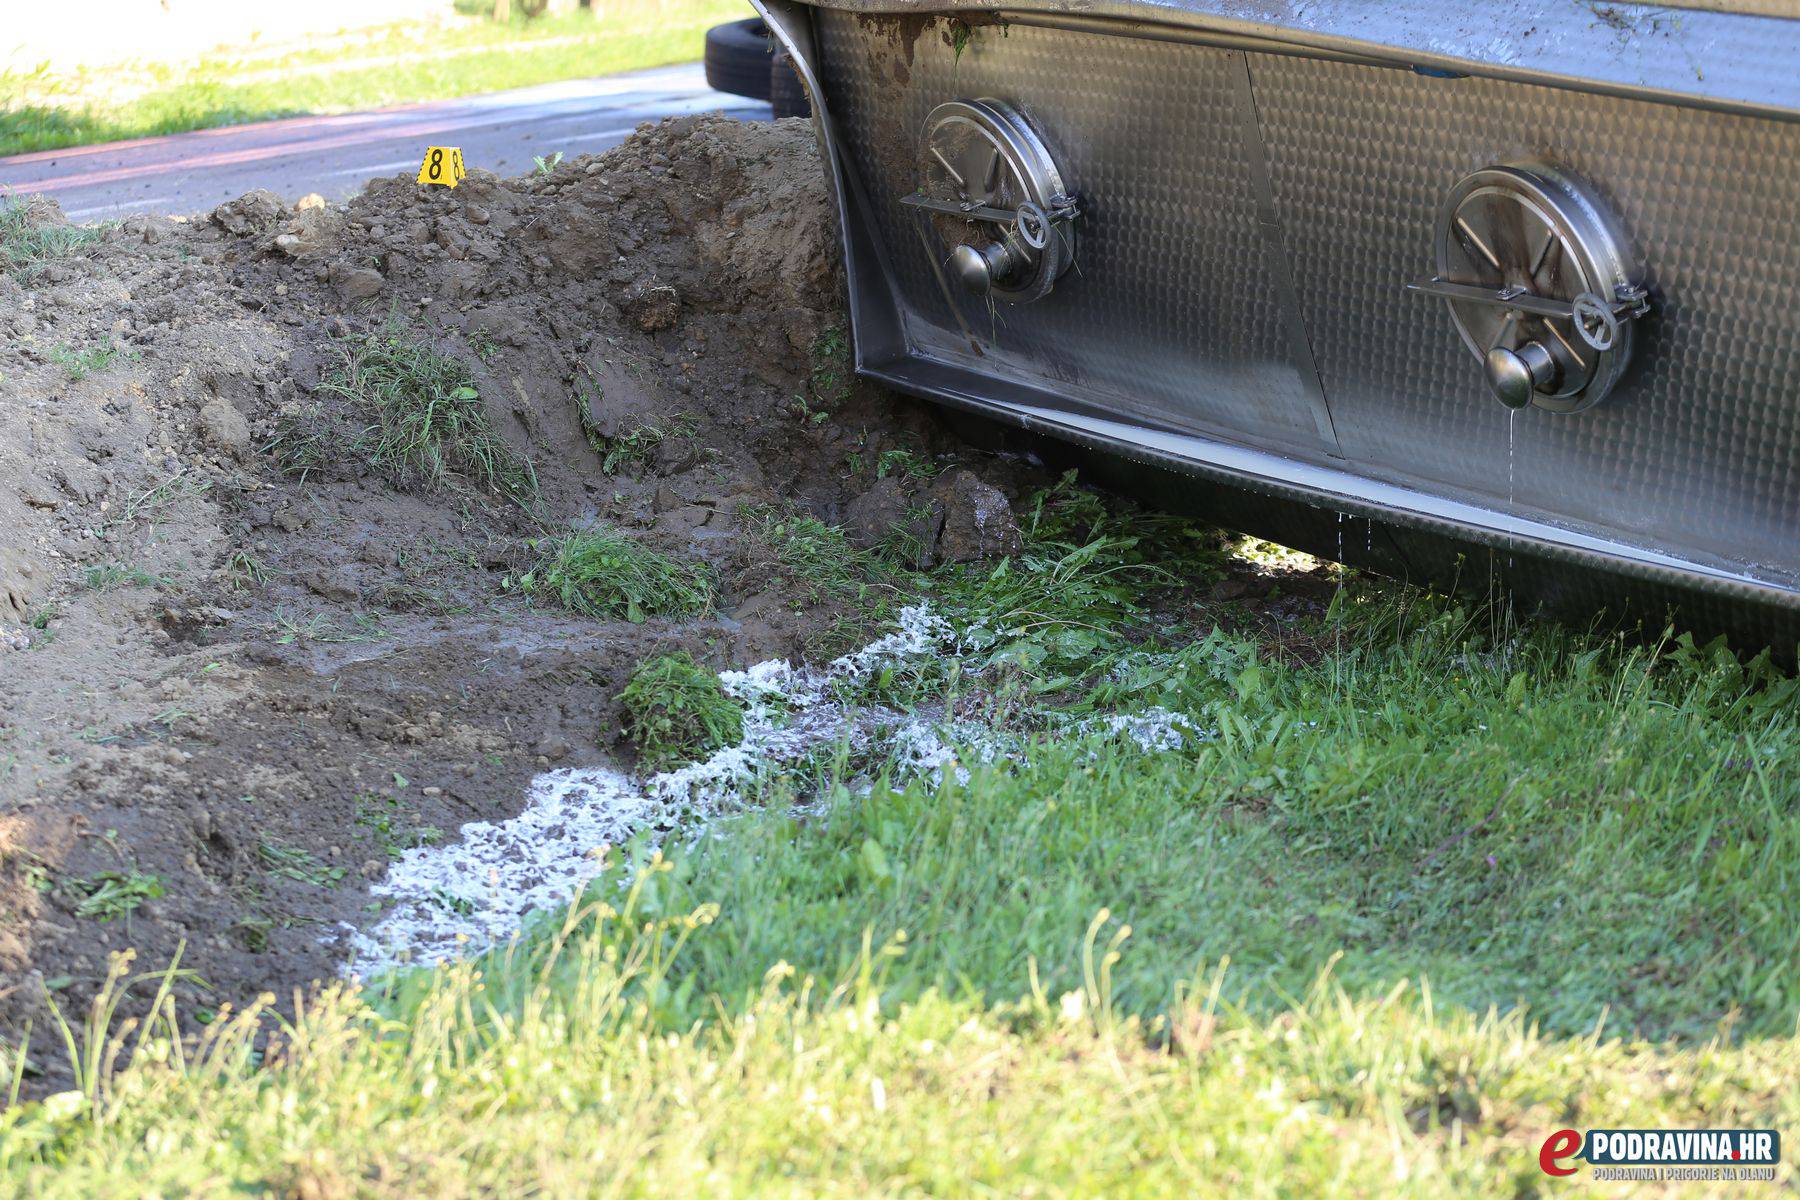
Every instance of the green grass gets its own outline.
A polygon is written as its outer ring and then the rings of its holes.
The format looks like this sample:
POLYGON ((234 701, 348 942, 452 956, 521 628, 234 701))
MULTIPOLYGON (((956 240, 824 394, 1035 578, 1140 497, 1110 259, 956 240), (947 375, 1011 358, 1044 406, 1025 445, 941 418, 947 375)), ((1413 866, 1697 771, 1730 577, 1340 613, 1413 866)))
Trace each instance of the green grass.
POLYGON ((49 69, 0 75, 0 155, 192 130, 285 116, 355 111, 619 72, 700 58, 705 29, 750 12, 740 0, 603 0, 598 18, 587 10, 556 19, 516 17, 509 26, 467 16, 468 12, 491 12, 491 4, 459 4, 465 17, 445 24, 404 24, 360 33, 310 39, 307 46, 290 45, 271 52, 242 47, 210 52, 187 64, 136 64, 124 67, 60 72, 49 69))
POLYGON ((869 641, 872 630, 892 619, 902 588, 910 581, 881 555, 852 546, 841 529, 799 510, 745 505, 738 512, 739 519, 761 544, 753 569, 777 579, 796 606, 813 606, 827 615, 821 627, 808 631, 805 649, 809 657, 825 661, 869 641))
MULTIPOLYGON (((350 447, 374 467, 397 481, 444 487, 463 480, 529 508, 537 499, 537 480, 531 462, 510 448, 492 427, 468 366, 407 329, 392 326, 381 333, 347 338, 340 346, 340 361, 321 383, 319 391, 340 396, 373 418, 350 447)), ((318 465, 321 453, 303 430, 295 430, 274 450, 287 470, 303 472, 318 465)))
POLYGON ((622 618, 635 623, 651 617, 691 617, 710 612, 715 595, 710 569, 701 564, 680 560, 640 544, 616 530, 595 527, 573 529, 554 537, 534 540, 527 544, 536 557, 535 565, 513 583, 519 590, 533 597, 543 595, 571 611, 598 618, 622 618))
POLYGON ((53 363, 62 367, 71 381, 80 381, 91 375, 108 369, 124 352, 109 344, 77 348, 58 346, 51 349, 50 358, 53 363))
MULTIPOLYGON (((739 516, 759 534, 770 553, 774 566, 805 603, 836 602, 885 609, 882 599, 895 593, 899 577, 881 556, 852 547, 842 530, 804 512, 745 506, 739 516)), ((870 615, 885 617, 885 610, 870 615)))
POLYGON ((663 425, 639 423, 609 437, 598 432, 591 418, 591 402, 584 395, 580 401, 580 416, 585 435, 590 445, 602 457, 601 470, 609 476, 624 471, 642 471, 648 467, 660 447, 670 439, 691 440, 697 430, 697 422, 690 414, 677 414, 663 425))
MULTIPOLYGON (((1296 655, 1213 626, 1188 595, 1225 554, 1210 530, 1107 506, 1065 483, 1024 508, 1026 551, 1012 562, 904 578, 959 624, 965 649, 874 674, 851 699, 956 715, 1005 734, 1023 759, 945 778, 883 787, 877 738, 810 761, 788 807, 779 778, 752 812, 621 850, 586 899, 473 964, 410 973, 375 991, 325 994, 263 1048, 257 1012, 231 1013, 183 1041, 172 1000, 145 1026, 71 1029, 63 1052, 86 1064, 75 1092, 0 1115, 0 1181, 23 1194, 416 1194, 1416 1196, 1540 1195, 1536 1148, 1559 1127, 1792 1126, 1800 1116, 1800 976, 1800 683, 1768 666, 1678 637, 1649 646, 1532 626, 1405 589, 1347 581, 1326 614, 1293 623, 1318 654, 1296 655), (1156 706, 1182 713, 1193 725, 1182 747, 1147 753, 1100 722, 1156 706), (91 1047, 124 1046, 111 1070, 91 1047)), ((820 530, 802 531, 795 567, 854 587, 861 572, 820 530)))
MULTIPOLYGON (((1370 996, 1405 978, 1429 978, 1439 999, 1473 1011, 1522 1007, 1560 1036, 1606 1024, 1654 1037, 1704 1038, 1723 1020, 1761 1036, 1792 1034, 1800 1008, 1800 873, 1800 681, 1686 637, 1651 646, 1533 627, 1395 587, 1346 584, 1325 617, 1295 630, 1325 652, 1315 665, 1274 656, 1253 639, 1170 620, 1184 582, 1218 565, 1216 539, 1182 521, 1102 509, 1064 484, 1026 512, 1026 553, 998 567, 939 571, 932 582, 941 611, 959 615, 967 650, 960 662, 931 654, 880 675, 861 698, 903 708, 951 708, 1035 746, 1025 767, 981 774, 968 786, 842 793, 799 827, 777 813, 734 823, 729 837, 702 840, 657 886, 674 907, 720 904, 722 936, 690 947, 691 996, 746 997, 778 959, 835 978, 865 931, 909 934, 909 953, 889 979, 904 997, 937 987, 991 1001, 1008 999, 1030 969, 1053 990, 1075 986, 1086 922, 1103 907, 1137 931, 1117 978, 1113 1002, 1147 1019, 1167 1010, 1198 963, 1231 957, 1233 1001, 1266 1012, 1303 993, 1334 955, 1340 982, 1370 996), (1094 719, 1158 707, 1181 713, 1203 734, 1177 753, 1149 754, 1090 729, 1094 719)), ((881 745, 836 760, 843 783, 881 769, 881 745)))
POLYGON ((347 623, 325 612, 301 619, 278 607, 267 630, 278 644, 291 644, 297 642, 314 642, 322 644, 361 644, 385 639, 390 635, 376 615, 355 612, 347 623))
POLYGON ((84 573, 82 586, 88 591, 107 592, 123 587, 140 588, 166 586, 169 582, 168 578, 147 571, 135 565, 114 561, 89 566, 84 573))
POLYGON ((310 404, 281 413, 276 420, 275 434, 263 448, 264 452, 272 455, 284 473, 297 476, 303 483, 313 472, 323 470, 345 453, 344 441, 326 417, 323 406, 310 404))
POLYGON ((443 838, 443 831, 430 825, 406 829, 406 816, 398 799, 390 795, 367 793, 358 795, 355 821, 358 826, 368 830, 376 845, 389 860, 399 860, 407 849, 436 843, 443 838))
POLYGON ((99 229, 45 221, 43 213, 28 199, 0 195, 0 267, 22 282, 28 282, 46 263, 75 255, 99 240, 99 229))
POLYGON ((466 333, 465 340, 470 350, 484 365, 490 363, 501 349, 486 329, 476 328, 466 333))
POLYGON ((717 674, 702 667, 686 651, 655 657, 640 663, 618 698, 624 710, 626 734, 639 753, 641 766, 656 769, 701 759, 716 749, 736 743, 743 734, 743 714, 738 704, 725 695, 717 674))
POLYGON ((270 575, 268 567, 251 551, 239 549, 229 552, 222 568, 227 583, 234 590, 258 587, 266 583, 270 575))
POLYGON ((1265 1013, 1303 990, 1339 952, 1338 979, 1367 995, 1404 978, 1428 977, 1439 1000, 1474 1011, 1523 1005, 1550 1030, 1571 1036, 1603 1024, 1656 1036, 1704 1037, 1725 1017, 1758 1034, 1789 1034, 1800 1011, 1800 985, 1790 968, 1800 950, 1800 753, 1791 688, 1679 698, 1704 686, 1688 671, 1623 660, 1584 676, 1578 656, 1539 647, 1522 668, 1535 683, 1511 702, 1507 672, 1456 669, 1425 647, 1424 633, 1334 679, 1332 669, 1270 669, 1246 645, 1215 638, 1119 681, 1127 710, 1163 701, 1214 734, 1182 754, 1146 755, 1115 739, 1046 735, 1020 771, 978 773, 969 785, 843 796, 800 828, 777 816, 748 820, 678 860, 663 888, 671 905, 721 904, 720 935, 690 948, 694 995, 746 996, 780 958, 830 978, 846 968, 862 929, 908 933, 909 952, 889 978, 901 996, 939 987, 991 1001, 1011 998, 1031 966, 1052 991, 1077 986, 1086 922, 1103 907, 1136 932, 1115 980, 1114 1002, 1146 1018, 1167 1009, 1199 963, 1232 958, 1231 999, 1265 1013), (1436 675, 1448 695, 1422 702, 1422 682, 1436 675))
POLYGON ((834 325, 817 337, 808 351, 810 363, 807 395, 794 397, 797 413, 804 422, 817 424, 829 419, 830 413, 842 407, 851 395, 854 377, 854 367, 847 331, 841 326, 834 325))
POLYGON ((76 1090, 0 1115, 0 1178, 30 1196, 223 1195, 241 1192, 368 1197, 627 1194, 650 1196, 997 1194, 1177 1196, 1307 1195, 1467 1196, 1537 1192, 1536 1146, 1565 1123, 1791 1127, 1800 1109, 1791 1081, 1800 1059, 1791 1037, 1677 1046, 1628 1039, 1547 1036, 1520 1016, 1462 1011, 1413 986, 1357 997, 1324 972, 1309 991, 1269 1013, 1251 1013, 1224 998, 1229 969, 1202 963, 1176 1006, 1152 1022, 1134 1020, 1112 1003, 1113 976, 1132 943, 1097 932, 1082 942, 1080 984, 1064 993, 1019 981, 1016 1001, 997 1007, 934 992, 893 1000, 884 976, 914 951, 900 940, 863 946, 846 976, 817 979, 777 962, 745 1005, 673 1028, 664 1014, 675 970, 697 942, 723 939, 710 910, 662 911, 648 887, 611 904, 592 902, 512 959, 438 972, 400 1019, 365 996, 327 991, 259 1053, 260 1008, 215 1014, 198 1042, 183 1045, 174 1001, 161 995, 155 1020, 116 1031, 124 1070, 106 1066, 107 1014, 65 1033, 82 1071, 76 1090))
POLYGON ((31 649, 41 649, 55 641, 57 634, 56 623, 63 614, 53 605, 46 604, 38 607, 27 617, 26 627, 37 632, 39 636, 32 639, 31 649))
POLYGON ((213 486, 211 481, 189 475, 184 467, 126 499, 116 517, 95 527, 95 533, 104 539, 145 519, 154 521, 164 514, 165 510, 185 500, 198 499, 209 494, 213 486))

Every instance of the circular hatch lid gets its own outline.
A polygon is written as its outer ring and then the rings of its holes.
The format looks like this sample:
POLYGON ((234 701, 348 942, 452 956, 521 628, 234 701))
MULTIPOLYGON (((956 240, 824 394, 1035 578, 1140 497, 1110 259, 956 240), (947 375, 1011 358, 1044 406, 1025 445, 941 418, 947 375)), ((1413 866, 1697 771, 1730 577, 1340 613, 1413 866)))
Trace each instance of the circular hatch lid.
POLYGON ((941 103, 928 114, 922 130, 918 191, 904 202, 931 213, 932 223, 948 246, 951 271, 969 291, 1014 303, 1030 302, 1047 294, 1073 261, 1076 207, 1051 152, 1026 118, 1007 103, 991 98, 941 103))
POLYGON ((1534 406, 1554 412, 1577 412, 1601 401, 1622 375, 1633 348, 1633 319, 1648 309, 1617 226, 1588 187, 1561 170, 1543 164, 1499 165, 1474 172, 1456 184, 1440 209, 1434 244, 1436 276, 1413 287, 1442 296, 1468 349, 1481 362, 1490 390, 1508 407, 1534 406))

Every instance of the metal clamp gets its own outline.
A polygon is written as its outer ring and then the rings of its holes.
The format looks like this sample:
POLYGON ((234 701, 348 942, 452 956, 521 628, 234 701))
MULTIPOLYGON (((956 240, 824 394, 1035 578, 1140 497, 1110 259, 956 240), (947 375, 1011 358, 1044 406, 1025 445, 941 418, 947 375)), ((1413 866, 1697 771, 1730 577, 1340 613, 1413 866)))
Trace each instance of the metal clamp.
POLYGON ((1048 244, 1049 234, 1056 226, 1075 221, 1081 213, 1077 197, 1058 193, 1046 207, 1026 200, 1016 208, 1000 208, 972 202, 944 200, 916 192, 901 198, 900 204, 925 210, 1004 226, 1033 250, 1041 250, 1048 244))
POLYGON ((916 192, 901 199, 902 204, 926 211, 947 214, 996 226, 997 240, 982 245, 965 244, 955 247, 950 257, 950 269, 967 290, 980 296, 1009 285, 1030 270, 1055 237, 1068 242, 1073 225, 1080 213, 1076 198, 1057 192, 1045 206, 1026 199, 1011 209, 964 201, 947 201, 916 192))
MULTIPOLYGON (((1435 276, 1406 283, 1406 290, 1437 296, 1450 301, 1503 308, 1509 313, 1509 322, 1521 313, 1553 321, 1566 322, 1585 345, 1598 352, 1610 351, 1619 344, 1623 323, 1645 315, 1650 310, 1646 291, 1636 284, 1618 284, 1612 301, 1583 290, 1569 302, 1536 295, 1518 284, 1495 288, 1457 283, 1435 276)), ((1556 353, 1541 341, 1527 341, 1515 347, 1493 345, 1483 357, 1484 376, 1492 393, 1508 408, 1528 407, 1540 393, 1555 391, 1565 375, 1556 353)))
POLYGON ((1585 342, 1597 350, 1611 349, 1621 322, 1647 315, 1650 306, 1644 288, 1631 284, 1619 285, 1612 301, 1604 300, 1590 292, 1582 292, 1569 302, 1538 296, 1523 287, 1511 286, 1497 289, 1457 283, 1434 276, 1405 283, 1405 289, 1447 299, 1488 305, 1557 320, 1572 321, 1585 342), (1603 337, 1605 341, 1597 341, 1590 334, 1603 337))
POLYGON ((1576 296, 1571 304, 1575 330, 1585 343, 1597 351, 1608 351, 1617 344, 1622 321, 1635 319, 1648 313, 1649 305, 1646 290, 1636 284, 1621 284, 1615 290, 1615 298, 1609 302, 1589 292, 1584 292, 1576 296))

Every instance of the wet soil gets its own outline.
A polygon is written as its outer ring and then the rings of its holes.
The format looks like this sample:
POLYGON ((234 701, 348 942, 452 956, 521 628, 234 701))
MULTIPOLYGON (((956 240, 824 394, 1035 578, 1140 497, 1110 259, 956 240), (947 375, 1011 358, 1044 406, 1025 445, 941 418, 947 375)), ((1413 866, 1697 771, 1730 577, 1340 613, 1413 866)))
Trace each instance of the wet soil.
MULTIPOLYGON (((284 1001, 343 968, 353 931, 381 918, 368 889, 406 849, 453 840, 463 823, 517 815, 533 777, 552 768, 631 766, 616 696, 639 661, 678 648, 717 669, 777 658, 818 662, 867 639, 866 613, 783 568, 755 513, 805 513, 844 527, 862 546, 930 514, 920 558, 968 559, 1017 551, 1007 502, 1050 478, 1029 460, 977 450, 945 430, 929 408, 854 380, 831 213, 810 124, 691 117, 644 127, 617 149, 516 179, 476 172, 454 190, 385 178, 340 207, 256 192, 194 219, 136 218, 107 228, 78 253, 0 279, 0 1038, 34 1028, 30 1095, 67 1085, 61 1054, 45 1035, 52 1005, 79 1018, 104 984, 114 951, 134 947, 136 972, 181 966, 177 1003, 192 1018, 270 992, 284 1001), (374 463, 356 444, 372 413, 332 384, 355 338, 396 332, 465 363, 492 429, 536 471, 536 498, 522 505, 462 477, 439 483, 374 463), (603 621, 578 616, 520 591, 534 540, 574 525, 606 525, 717 578, 717 604, 698 618, 603 621), (901 484, 881 464, 929 461, 934 482, 901 484)), ((1278 633, 1324 601, 1301 586, 1265 603, 1266 578, 1240 570, 1189 598, 1203 608, 1244 594, 1246 612, 1278 633)), ((131 987, 120 1012, 130 1014, 157 985, 131 987)), ((39 204, 36 221, 60 225, 55 206, 39 204)))
MULTIPOLYGON (((809 124, 692 117, 645 127, 617 150, 510 181, 477 172, 452 191, 386 178, 339 208, 254 193, 201 218, 133 218, 23 279, 0 275, 0 858, 0 1035, 45 1025, 49 1002, 82 1013, 120 947, 136 947, 138 970, 181 963, 180 1003, 196 1013, 267 991, 284 997, 339 968, 343 926, 372 922, 367 888, 400 850, 518 810, 529 779, 544 769, 624 760, 615 696, 637 661, 679 646, 718 666, 818 652, 817 631, 856 623, 778 569, 743 506, 794 506, 836 522, 887 449, 943 458, 954 450, 925 408, 852 382, 830 211, 809 124), (379 469, 346 448, 366 414, 326 386, 347 337, 397 328, 467 362, 493 428, 535 467, 541 496, 530 511, 468 483, 433 486, 379 469), (510 585, 529 564, 528 540, 572 523, 603 522, 719 576, 717 609, 694 621, 598 622, 533 602, 510 585), (327 451, 303 471, 283 469, 284 447, 316 433, 327 451)), ((963 450, 963 461, 1012 490, 1019 470, 963 450)), ((57 1057, 40 1038, 34 1060, 54 1077, 57 1057)))

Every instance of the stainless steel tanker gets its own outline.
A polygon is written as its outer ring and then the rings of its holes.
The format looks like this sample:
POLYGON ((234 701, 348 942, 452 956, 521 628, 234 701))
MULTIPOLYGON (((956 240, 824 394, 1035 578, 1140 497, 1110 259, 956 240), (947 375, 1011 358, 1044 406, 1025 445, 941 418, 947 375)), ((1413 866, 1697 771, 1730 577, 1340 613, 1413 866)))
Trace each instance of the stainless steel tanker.
POLYGON ((1024 0, 1000 9, 948 0, 757 0, 811 92, 842 220, 858 368, 863 374, 1007 425, 1100 451, 1115 481, 1343 560, 1438 582, 1496 577, 1533 604, 1656 614, 1677 605, 1687 621, 1792 654, 1800 620, 1800 4, 1786 0, 1690 0, 1653 6, 1560 0, 1433 3, 1426 0, 1024 0))

